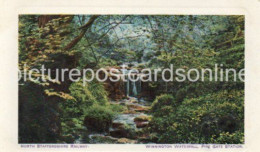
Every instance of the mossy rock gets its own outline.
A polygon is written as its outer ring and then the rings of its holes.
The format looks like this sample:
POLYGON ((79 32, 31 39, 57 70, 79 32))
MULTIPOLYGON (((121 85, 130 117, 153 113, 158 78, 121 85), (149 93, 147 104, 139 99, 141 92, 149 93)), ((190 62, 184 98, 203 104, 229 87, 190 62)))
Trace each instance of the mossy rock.
POLYGON ((116 138, 109 136, 93 136, 92 138, 92 142, 90 143, 96 143, 109 144, 116 143, 117 142, 117 138, 116 138))
POLYGON ((150 121, 151 120, 151 116, 143 115, 141 115, 135 118, 134 119, 135 122, 140 121, 150 121))
POLYGON ((112 125, 112 121, 114 117, 115 113, 111 110, 106 107, 102 106, 94 105, 96 106, 89 107, 91 108, 87 110, 84 120, 84 124, 89 130, 101 132, 108 131, 110 126, 112 125))

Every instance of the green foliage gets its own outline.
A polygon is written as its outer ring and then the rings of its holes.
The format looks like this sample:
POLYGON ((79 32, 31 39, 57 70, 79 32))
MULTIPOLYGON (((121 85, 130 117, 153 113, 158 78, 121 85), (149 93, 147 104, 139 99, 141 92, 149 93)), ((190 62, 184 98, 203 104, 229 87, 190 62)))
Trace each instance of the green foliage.
POLYGON ((82 80, 78 82, 72 83, 69 89, 70 90, 70 94, 78 101, 85 104, 86 106, 90 106, 97 102, 98 103, 103 105, 107 105, 108 103, 107 93, 104 88, 103 84, 96 81, 93 81, 89 83, 86 83, 84 87, 82 80))
MULTIPOLYGON (((229 16, 177 15, 173 16, 165 15, 152 15, 148 16, 140 15, 102 15, 94 22, 84 35, 79 34, 85 30, 81 28, 90 19, 91 15, 58 15, 54 16, 42 15, 19 15, 19 69, 23 70, 23 64, 27 64, 27 70, 34 68, 39 68, 44 64, 46 68, 55 69, 90 68, 95 69, 106 66, 118 66, 125 62, 140 62, 139 68, 168 68, 171 63, 175 69, 180 68, 187 70, 193 68, 200 70, 204 68, 214 69, 215 64, 223 64, 223 68, 233 68, 238 71, 244 68, 244 16, 229 16), (67 44, 74 42, 75 38, 80 38, 72 48, 66 49, 67 44), (40 26, 40 16, 48 20, 44 25, 40 26)), ((148 129, 153 142, 166 143, 244 143, 244 82, 240 81, 233 82, 231 74, 228 82, 222 81, 210 82, 207 73, 205 81, 191 82, 186 81, 182 82, 164 82, 160 79, 156 82, 149 83, 150 95, 156 97, 151 110, 153 116, 148 129)), ((66 76, 64 83, 59 80, 47 81, 35 81, 19 82, 19 142, 23 143, 42 142, 64 142, 72 143, 80 130, 87 126, 88 131, 107 131, 115 114, 125 110, 123 106, 109 104, 108 93, 104 88, 104 84, 94 81, 82 86, 82 81, 72 83, 66 76)), ((40 74, 32 73, 33 78, 39 78, 40 74)), ((55 79, 56 73, 52 72, 51 76, 55 79)))
POLYGON ((108 131, 108 130, 112 123, 112 119, 114 118, 115 114, 112 110, 107 108, 108 107, 97 105, 93 105, 87 110, 86 111, 85 117, 84 119, 84 123, 88 128, 92 130, 104 132, 102 131, 108 131))
POLYGON ((91 82, 87 84, 89 89, 94 97, 95 97, 95 100, 100 104, 105 106, 108 105, 108 99, 107 95, 108 95, 107 91, 105 89, 103 84, 97 81, 94 80, 92 81, 91 82))
MULTIPOLYGON (((158 93, 158 95, 165 93, 172 94, 175 98, 171 103, 179 103, 178 106, 169 105, 166 101, 164 106, 159 104, 158 100, 161 96, 157 97, 153 104, 153 108, 152 112, 153 116, 149 130, 157 138, 156 142, 165 143, 237 143, 244 143, 244 82, 239 80, 234 83, 233 76, 229 76, 229 81, 221 81, 213 82, 206 78, 204 82, 199 81, 194 83, 185 81, 180 83, 175 81, 170 82, 166 85, 160 82, 155 85, 157 90, 166 90, 163 92, 158 93)), ((244 33, 243 16, 230 16, 220 17, 214 16, 210 17, 213 22, 222 20, 221 24, 212 24, 207 22, 208 18, 204 16, 193 16, 202 21, 204 25, 210 25, 205 28, 204 34, 200 38, 185 42, 180 38, 176 40, 171 39, 173 45, 172 50, 168 49, 161 50, 156 56, 151 63, 154 66, 166 67, 170 64, 173 64, 175 69, 177 68, 188 69, 195 68, 199 70, 203 68, 207 68, 214 69, 214 64, 223 64, 223 69, 232 68, 238 71, 244 68, 244 33), (194 44, 195 41, 200 42, 200 45, 194 44), (174 49, 174 53, 170 52, 174 49)), ((185 36, 197 36, 190 34, 185 36)), ((189 19, 183 22, 189 22, 189 19)))
POLYGON ((220 140, 223 138, 227 138, 229 137, 221 137, 223 133, 230 133, 239 132, 240 136, 238 135, 234 137, 241 137, 237 140, 233 140, 229 142, 244 141, 242 134, 244 122, 243 124, 244 116, 243 118, 244 109, 243 105, 244 97, 244 91, 230 90, 232 91, 220 91, 216 93, 212 94, 208 94, 197 98, 192 98, 184 100, 177 108, 173 106, 169 107, 168 105, 163 106, 159 109, 153 113, 154 116, 151 123, 151 130, 159 135, 158 142, 165 143, 210 143, 213 141, 210 139, 220 139, 217 141, 224 144, 224 140, 220 140))
POLYGON ((110 104, 110 108, 113 112, 120 113, 128 109, 127 108, 127 107, 117 104, 110 104))
POLYGON ((217 143, 224 144, 231 144, 244 143, 244 133, 240 131, 237 131, 233 133, 226 132, 224 133, 220 133, 220 136, 218 138, 214 139, 214 137, 210 140, 212 140, 212 144, 213 143, 219 144, 217 143))
MULTIPOLYGON (((86 83, 85 87, 81 81, 78 82, 76 82, 72 83, 69 89, 70 91, 70 95, 76 100, 67 100, 64 102, 60 103, 61 110, 62 109, 63 109, 61 118, 62 122, 62 128, 63 128, 62 132, 63 136, 66 136, 71 135, 76 136, 76 134, 79 130, 83 128, 84 124, 83 123, 85 116, 89 114, 89 111, 95 109, 97 105, 102 105, 104 109, 100 109, 99 107, 96 109, 103 110, 110 110, 110 108, 107 97, 107 94, 104 88, 103 84, 99 83, 100 82, 93 81, 90 83, 86 83)), ((101 121, 106 119, 99 119, 101 121)), ((89 128, 87 129, 91 129, 93 128, 89 128)))
POLYGON ((157 113, 157 112, 161 112, 162 109, 167 110, 167 107, 175 107, 177 106, 177 102, 175 100, 172 95, 166 94, 162 95, 161 95, 156 98, 152 105, 152 107, 151 111, 157 113))

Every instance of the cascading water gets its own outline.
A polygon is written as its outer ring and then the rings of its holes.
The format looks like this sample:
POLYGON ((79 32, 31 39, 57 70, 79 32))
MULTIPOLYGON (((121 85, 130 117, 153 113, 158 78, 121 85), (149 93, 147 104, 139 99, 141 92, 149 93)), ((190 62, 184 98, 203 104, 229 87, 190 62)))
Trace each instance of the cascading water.
POLYGON ((138 95, 141 91, 141 82, 139 77, 141 76, 137 73, 132 73, 131 78, 133 79, 128 78, 131 76, 128 75, 130 70, 124 68, 128 67, 128 66, 124 64, 120 66, 124 69, 122 69, 122 72, 125 76, 126 80, 125 84, 125 88, 126 96, 128 96, 137 97, 138 95), (135 81, 130 81, 132 80, 137 80, 135 81))
POLYGON ((136 81, 131 82, 133 83, 133 96, 137 96, 138 92, 137 94, 136 81))
POLYGON ((130 78, 126 77, 125 87, 126 95, 127 96, 137 97, 141 91, 141 82, 140 80, 134 81, 130 80, 130 78))
POLYGON ((149 119, 139 120, 135 118, 139 118, 137 117, 144 118, 148 118, 151 116, 146 112, 149 112, 150 107, 150 103, 145 101, 143 98, 139 98, 139 94, 143 91, 141 87, 142 83, 140 79, 141 74, 135 73, 131 74, 132 78, 128 75, 130 70, 124 68, 121 73, 125 76, 124 85, 125 93, 127 97, 118 102, 119 101, 110 101, 111 104, 118 104, 124 106, 127 110, 123 113, 118 114, 113 120, 112 124, 107 132, 99 133, 86 129, 80 134, 78 139, 76 139, 74 143, 78 144, 85 143, 92 143, 90 144, 101 143, 142 143, 146 141, 138 141, 139 137, 143 139, 147 135, 139 134, 149 123, 149 119))
POLYGON ((127 88, 127 96, 129 96, 129 95, 130 87, 129 89, 130 85, 130 81, 131 80, 127 79, 127 86, 126 84, 127 88))
POLYGON ((141 91, 141 82, 140 80, 134 81, 132 81, 127 77, 126 81, 125 86, 126 95, 128 96, 137 97, 141 91))

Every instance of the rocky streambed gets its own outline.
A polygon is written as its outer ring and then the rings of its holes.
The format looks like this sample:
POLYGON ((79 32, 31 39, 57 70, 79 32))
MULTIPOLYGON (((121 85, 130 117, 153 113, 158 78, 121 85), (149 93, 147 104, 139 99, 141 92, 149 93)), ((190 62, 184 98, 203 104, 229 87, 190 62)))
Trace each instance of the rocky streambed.
POLYGON ((131 144, 142 143, 146 143, 148 142, 147 137, 148 139, 148 135, 144 132, 147 127, 151 118, 151 117, 148 113, 150 109, 150 103, 147 102, 143 100, 138 100, 137 98, 133 97, 127 97, 129 98, 116 102, 118 101, 111 101, 111 104, 119 104, 126 107, 126 110, 120 114, 117 115, 114 119, 110 128, 108 132, 100 133, 89 133, 86 135, 88 139, 88 141, 82 141, 82 138, 77 140, 76 143, 108 143, 106 144, 113 143, 131 144))

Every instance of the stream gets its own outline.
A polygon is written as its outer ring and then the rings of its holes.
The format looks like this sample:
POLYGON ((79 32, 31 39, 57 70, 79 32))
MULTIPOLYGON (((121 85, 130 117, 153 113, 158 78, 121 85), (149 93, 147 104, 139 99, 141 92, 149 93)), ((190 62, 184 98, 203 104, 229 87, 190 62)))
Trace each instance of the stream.
POLYGON ((143 128, 144 130, 148 125, 151 117, 148 113, 150 108, 150 103, 145 101, 141 99, 138 100, 137 98, 133 97, 129 97, 126 99, 124 99, 120 101, 112 101, 109 103, 114 104, 119 104, 125 106, 127 110, 122 113, 117 115, 114 119, 112 123, 112 125, 109 129, 109 132, 99 133, 92 132, 88 133, 86 133, 78 138, 74 143, 78 144, 85 143, 92 143, 90 144, 101 143, 107 144, 112 143, 125 143, 132 144, 141 143, 145 142, 145 138, 146 138, 143 132, 143 128))
MULTIPOLYGON (((124 106, 126 110, 124 112, 117 115, 112 122, 112 126, 110 127, 108 132, 100 133, 92 132, 88 132, 86 128, 84 132, 74 143, 92 143, 90 144, 99 143, 127 143, 131 144, 140 143, 147 143, 147 139, 148 135, 145 134, 144 130, 148 125, 151 117, 148 113, 151 106, 151 102, 148 102, 141 98, 138 98, 138 96, 142 91, 141 82, 139 78, 137 81, 133 81, 127 76, 127 80, 124 84, 126 99, 122 99, 118 101, 110 101, 110 104, 118 104, 124 106)), ((130 76, 134 78, 140 77, 140 74, 135 73, 130 76)), ((125 69, 121 73, 126 75, 129 73, 129 70, 125 69)))

